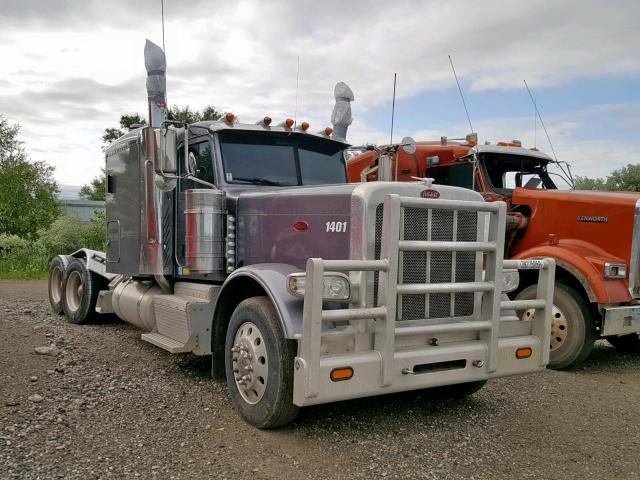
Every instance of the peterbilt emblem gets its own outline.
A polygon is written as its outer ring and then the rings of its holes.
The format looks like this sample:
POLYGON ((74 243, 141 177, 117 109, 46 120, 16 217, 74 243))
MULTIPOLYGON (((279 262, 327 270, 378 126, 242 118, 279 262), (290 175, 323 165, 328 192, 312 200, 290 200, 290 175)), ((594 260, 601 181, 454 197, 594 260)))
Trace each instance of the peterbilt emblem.
POLYGON ((608 223, 608 217, 602 216, 588 216, 582 215, 577 217, 577 221, 580 222, 603 223, 608 223))
POLYGON ((431 189, 424 189, 420 194, 421 197, 424 198, 436 199, 440 197, 440 193, 438 191, 431 189))

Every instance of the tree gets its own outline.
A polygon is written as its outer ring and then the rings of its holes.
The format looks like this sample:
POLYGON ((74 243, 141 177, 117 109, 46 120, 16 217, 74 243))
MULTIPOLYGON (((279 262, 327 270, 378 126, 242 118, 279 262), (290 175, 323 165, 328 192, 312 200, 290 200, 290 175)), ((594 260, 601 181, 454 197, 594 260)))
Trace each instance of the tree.
POLYGON ((104 168, 101 168, 101 174, 93 178, 89 183, 82 186, 79 192, 79 196, 93 201, 106 201, 106 187, 105 182, 106 176, 106 172, 104 168))
POLYGON ((19 131, 19 125, 10 125, 4 116, 0 115, 0 233, 17 235, 24 238, 35 238, 39 229, 48 227, 61 213, 61 207, 57 199, 58 187, 52 176, 54 168, 42 161, 31 161, 26 154, 18 137, 19 131))
POLYGON ((620 191, 640 191, 640 164, 637 165, 630 164, 612 172, 605 180, 600 178, 576 177, 576 190, 597 190, 620 191))
MULTIPOLYGON (((200 121, 213 121, 218 120, 222 117, 222 113, 217 110, 213 105, 207 105, 201 111, 197 110, 192 110, 190 106, 181 107, 174 105, 167 110, 167 119, 184 123, 194 123, 200 121)), ((146 125, 145 119, 137 112, 132 114, 123 114, 120 118, 120 128, 106 128, 103 133, 102 138, 105 147, 123 135, 135 124, 146 125)))
POLYGON ((105 128, 102 138, 103 143, 107 146, 123 135, 130 129, 132 125, 147 125, 145 120, 139 113, 135 113, 131 114, 125 114, 121 115, 119 123, 121 128, 105 128))

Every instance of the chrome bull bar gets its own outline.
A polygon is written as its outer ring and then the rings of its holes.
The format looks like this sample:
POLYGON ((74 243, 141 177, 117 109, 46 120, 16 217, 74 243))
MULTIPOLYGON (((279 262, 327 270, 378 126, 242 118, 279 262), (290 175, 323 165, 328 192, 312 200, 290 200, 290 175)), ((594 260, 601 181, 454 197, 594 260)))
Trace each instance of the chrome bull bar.
MULTIPOLYGON (((295 360, 296 379, 304 379, 304 398, 317 397, 320 393, 322 323, 330 322, 373 322, 373 349, 380 364, 379 387, 388 387, 393 383, 396 336, 451 333, 477 330, 481 342, 486 345, 486 361, 483 366, 487 375, 496 371, 498 360, 498 345, 501 316, 501 311, 536 309, 531 333, 540 339, 541 351, 538 364, 543 367, 548 363, 555 264, 553 259, 531 260, 503 260, 506 206, 503 202, 480 202, 426 199, 407 197, 392 194, 385 197, 380 260, 328 260, 312 258, 307 261, 302 330, 298 354, 295 360), (407 208, 462 210, 489 214, 490 218, 487 239, 478 242, 436 241, 401 241, 402 209, 407 208), (477 252, 485 255, 485 274, 483 281, 415 284, 398 283, 399 260, 401 251, 425 251, 477 252), (397 320, 397 304, 400 296, 412 294, 455 293, 472 292, 481 296, 480 305, 472 320, 450 321, 420 325, 401 325, 397 320), (347 308, 338 310, 323 310, 323 279, 325 272, 379 272, 378 297, 380 306, 347 308), (503 301, 501 297, 502 269, 539 269, 537 298, 533 300, 503 301)), ((352 356, 366 352, 355 352, 352 356)))

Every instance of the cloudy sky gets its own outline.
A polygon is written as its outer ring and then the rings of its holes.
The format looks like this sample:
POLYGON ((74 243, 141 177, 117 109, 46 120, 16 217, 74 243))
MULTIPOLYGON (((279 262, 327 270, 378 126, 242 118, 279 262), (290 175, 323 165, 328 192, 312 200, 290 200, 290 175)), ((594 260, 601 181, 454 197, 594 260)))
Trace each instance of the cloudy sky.
MULTIPOLYGON (((350 84, 357 99, 352 105, 355 120, 348 134, 352 143, 388 142, 394 71, 398 75, 395 136, 411 135, 420 140, 462 136, 470 131, 446 54, 453 57, 473 123, 481 141, 521 139, 525 145, 551 151, 538 123, 535 128, 533 108, 522 83, 525 78, 535 95, 559 159, 571 162, 575 175, 602 176, 627 163, 639 163, 640 119, 640 0, 595 1, 457 1, 213 1, 165 0, 168 103, 200 108, 208 104, 237 113, 243 121, 254 121, 267 114, 278 120, 294 115, 297 62, 300 58, 298 120, 307 120, 318 130, 328 124, 333 103, 332 87, 339 79, 350 84)), ((100 137, 104 127, 116 126, 121 113, 146 112, 143 53, 145 37, 161 45, 160 0, 2 0, 0 23, 0 112, 22 127, 22 137, 32 158, 45 160, 56 167, 55 177, 63 184, 81 185, 97 174, 103 162, 100 137)))

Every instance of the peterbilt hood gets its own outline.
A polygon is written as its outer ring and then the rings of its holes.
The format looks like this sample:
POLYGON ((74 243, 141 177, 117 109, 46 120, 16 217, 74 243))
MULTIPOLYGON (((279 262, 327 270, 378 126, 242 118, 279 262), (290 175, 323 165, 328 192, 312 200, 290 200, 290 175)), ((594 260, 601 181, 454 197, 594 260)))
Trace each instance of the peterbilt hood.
POLYGON ((633 233, 636 204, 640 198, 640 193, 628 193, 584 191, 536 190, 516 188, 513 193, 512 201, 514 205, 528 205, 531 209, 531 219, 524 236, 517 246, 519 252, 550 241, 550 235, 554 236, 553 241, 561 244, 570 245, 572 249, 585 250, 585 256, 590 255, 597 262, 617 260, 629 261, 633 233))
POLYGON ((429 187, 423 183, 371 182, 372 183, 317 186, 254 191, 241 193, 237 201, 237 266, 259 263, 285 263, 304 268, 308 258, 340 259, 359 258, 373 258, 373 248, 376 208, 388 194, 395 193, 405 196, 420 197, 423 192, 428 191, 430 197, 482 201, 482 196, 470 190, 438 185, 429 187))

